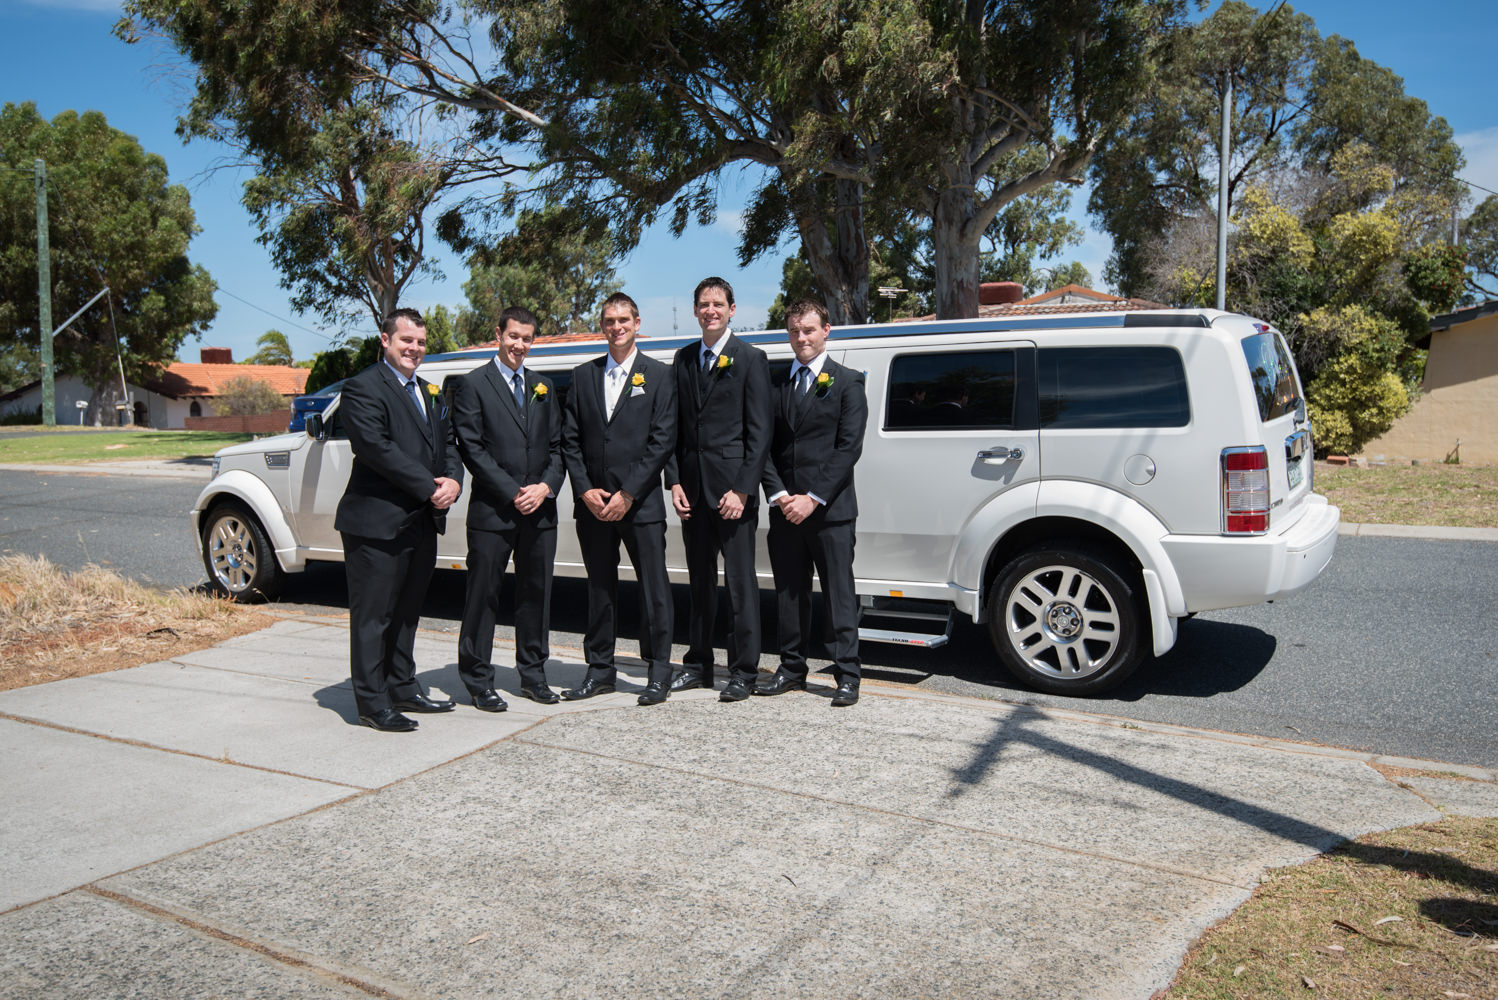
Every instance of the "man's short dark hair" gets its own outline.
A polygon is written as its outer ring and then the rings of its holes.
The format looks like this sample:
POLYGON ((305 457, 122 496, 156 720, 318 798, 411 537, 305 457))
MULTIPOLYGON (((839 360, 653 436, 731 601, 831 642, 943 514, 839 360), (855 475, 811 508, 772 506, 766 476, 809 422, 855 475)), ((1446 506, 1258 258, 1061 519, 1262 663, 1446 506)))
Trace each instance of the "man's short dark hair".
POLYGON ((426 328, 426 323, 420 312, 412 308, 402 307, 394 310, 387 315, 381 326, 381 332, 390 337, 395 333, 397 321, 403 318, 422 328, 426 328))
POLYGON ((497 332, 502 335, 507 324, 512 321, 518 324, 532 326, 538 333, 540 328, 540 322, 532 312, 524 307, 511 305, 501 312, 497 326, 497 332))
POLYGON ((786 310, 787 329, 789 330, 791 321, 812 312, 818 317, 820 325, 827 326, 830 322, 830 315, 825 305, 819 300, 811 298, 802 298, 792 303, 786 310))
POLYGON ((698 283, 694 291, 693 308, 695 309, 703 292, 709 289, 717 289, 723 292, 730 307, 736 304, 732 287, 727 280, 717 276, 709 276, 698 283))
POLYGON ((620 291, 612 294, 604 301, 600 310, 600 316, 611 308, 622 304, 628 306, 633 318, 638 319, 640 315, 638 307, 634 299, 626 293, 620 291))

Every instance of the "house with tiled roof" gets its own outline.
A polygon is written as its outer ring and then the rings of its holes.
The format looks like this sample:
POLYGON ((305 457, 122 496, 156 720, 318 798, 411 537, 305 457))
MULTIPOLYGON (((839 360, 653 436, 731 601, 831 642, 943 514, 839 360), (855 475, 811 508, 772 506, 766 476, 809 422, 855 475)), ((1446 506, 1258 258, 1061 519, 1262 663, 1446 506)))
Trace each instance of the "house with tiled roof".
POLYGON ((309 369, 289 366, 234 364, 230 348, 204 347, 200 353, 200 361, 196 363, 177 361, 167 366, 158 378, 146 381, 144 387, 149 393, 149 426, 174 430, 185 427, 188 418, 207 417, 213 414, 212 402, 232 380, 246 378, 269 383, 287 402, 288 420, 291 399, 304 393, 309 369))
MULTIPOLYGON (((230 348, 201 348, 199 363, 176 361, 167 366, 159 377, 128 386, 132 422, 137 426, 159 429, 186 429, 190 418, 204 418, 213 416, 212 401, 233 378, 246 378, 267 382, 286 400, 288 422, 291 399, 303 394, 309 370, 290 366, 234 364, 230 348)), ((91 389, 75 376, 59 375, 54 388, 55 412, 59 423, 66 424, 78 421, 92 394, 91 389)), ((0 414, 14 412, 36 412, 41 404, 41 383, 37 381, 0 396, 0 414)))

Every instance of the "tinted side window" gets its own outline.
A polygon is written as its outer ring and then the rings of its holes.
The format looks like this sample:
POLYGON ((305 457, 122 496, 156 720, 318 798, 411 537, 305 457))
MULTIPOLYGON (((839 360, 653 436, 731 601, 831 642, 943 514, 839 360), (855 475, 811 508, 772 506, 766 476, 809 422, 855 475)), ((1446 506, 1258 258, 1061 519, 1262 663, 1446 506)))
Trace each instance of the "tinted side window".
POLYGON ((1189 423, 1190 411, 1184 365, 1177 351, 1164 347, 1106 347, 1098 348, 1051 348, 1038 351, 1040 423, 1043 428, 1103 428, 1180 427, 1189 423))
POLYGON ((937 428, 1011 428, 1015 426, 1015 353, 1009 350, 994 351, 904 355, 894 359, 891 366, 884 424, 885 429, 898 430, 937 428))
POLYGON ((1267 332, 1243 339, 1242 346, 1253 383, 1254 394, 1262 421, 1267 421, 1286 414, 1298 406, 1299 400, 1293 367, 1282 341, 1272 333, 1267 332))

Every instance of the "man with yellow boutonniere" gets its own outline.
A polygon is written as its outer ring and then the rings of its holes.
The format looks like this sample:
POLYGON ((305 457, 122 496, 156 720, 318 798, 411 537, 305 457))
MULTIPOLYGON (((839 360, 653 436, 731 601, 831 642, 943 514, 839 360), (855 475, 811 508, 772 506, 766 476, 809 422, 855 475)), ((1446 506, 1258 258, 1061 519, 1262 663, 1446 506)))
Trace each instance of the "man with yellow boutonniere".
POLYGON ((548 706, 560 700, 546 681, 545 667, 549 657, 549 607, 557 538, 556 497, 565 475, 561 452, 562 415, 551 399, 551 382, 524 365, 539 326, 536 316, 523 307, 509 306, 500 316, 496 357, 459 380, 452 410, 459 449, 472 478, 467 518, 467 587, 458 653, 459 673, 478 710, 504 712, 508 706, 496 690, 496 674, 491 658, 502 583, 512 555, 514 562, 515 663, 521 696, 548 706))
POLYGON ((563 417, 562 452, 574 496, 574 518, 588 581, 588 614, 584 640, 587 673, 581 685, 562 693, 563 699, 580 700, 615 691, 615 657, 619 548, 622 543, 632 563, 640 587, 643 620, 639 651, 648 668, 648 685, 638 698, 640 705, 658 705, 669 697, 673 605, 665 558, 665 508, 661 474, 676 444, 677 414, 675 383, 670 367, 639 352, 635 341, 641 324, 637 304, 622 291, 609 297, 603 305, 601 325, 608 353, 574 369, 563 417))
POLYGON ((436 386, 415 376, 426 351, 426 327, 419 312, 401 307, 390 314, 381 326, 382 358, 344 383, 337 411, 353 454, 348 483, 335 514, 335 527, 342 535, 349 596, 350 630, 350 674, 359 722, 383 732, 413 732, 419 725, 401 712, 436 713, 452 711, 452 701, 431 699, 415 676, 414 639, 422 602, 436 562, 436 536, 445 530, 446 514, 461 492, 463 470, 445 406, 436 386))
POLYGON ((858 655, 858 604, 853 572, 857 505, 853 470, 861 452, 868 411, 863 374, 835 363, 825 353, 831 330, 828 313, 822 302, 804 298, 787 309, 788 336, 795 358, 786 379, 773 386, 773 428, 769 456, 763 475, 763 490, 770 505, 768 547, 777 595, 779 667, 773 678, 754 689, 757 695, 771 696, 806 687, 810 643, 813 571, 819 579, 832 636, 829 652, 837 685, 831 704, 839 708, 858 702, 861 671, 858 655))
POLYGON ((700 281, 694 293, 694 309, 703 337, 679 349, 673 362, 678 410, 678 431, 674 456, 665 470, 673 505, 681 521, 689 581, 691 614, 683 666, 673 679, 672 690, 714 687, 714 636, 718 606, 718 558, 722 555, 730 612, 726 649, 730 679, 719 699, 730 703, 747 699, 756 681, 761 646, 759 588, 755 567, 759 484, 769 447, 771 398, 768 360, 763 351, 733 336, 729 323, 736 309, 731 285, 719 276, 700 281))

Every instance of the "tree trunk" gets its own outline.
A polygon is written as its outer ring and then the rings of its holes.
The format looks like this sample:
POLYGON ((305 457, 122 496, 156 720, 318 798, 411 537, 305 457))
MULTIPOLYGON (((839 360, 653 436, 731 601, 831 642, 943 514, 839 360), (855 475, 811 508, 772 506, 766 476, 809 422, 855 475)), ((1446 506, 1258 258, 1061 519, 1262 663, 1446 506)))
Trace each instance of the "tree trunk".
POLYGON ((979 250, 981 230, 975 223, 972 190, 948 185, 938 195, 931 229, 934 254, 936 312, 937 319, 971 318, 978 316, 980 275, 979 250))
POLYGON ((860 325, 867 322, 869 252, 863 224, 861 186, 855 182, 836 181, 834 194, 837 202, 832 213, 837 232, 830 231, 827 222, 828 212, 815 187, 816 181, 792 180, 789 171, 783 171, 802 243, 814 280, 834 325, 860 325))

